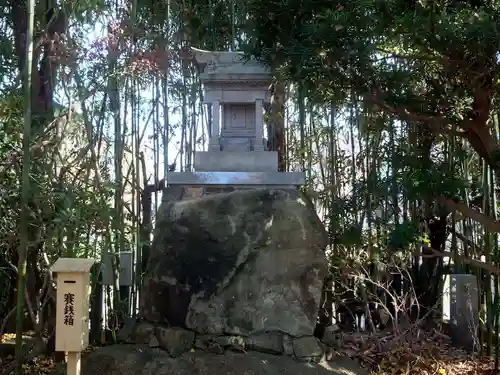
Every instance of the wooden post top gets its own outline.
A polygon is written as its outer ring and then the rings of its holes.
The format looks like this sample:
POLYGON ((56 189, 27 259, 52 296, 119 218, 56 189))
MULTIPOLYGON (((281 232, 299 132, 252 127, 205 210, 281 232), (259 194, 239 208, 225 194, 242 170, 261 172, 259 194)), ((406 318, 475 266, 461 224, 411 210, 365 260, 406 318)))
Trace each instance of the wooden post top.
POLYGON ((95 264, 95 259, 79 258, 60 258, 51 266, 51 272, 62 273, 83 273, 90 272, 91 267, 95 264))

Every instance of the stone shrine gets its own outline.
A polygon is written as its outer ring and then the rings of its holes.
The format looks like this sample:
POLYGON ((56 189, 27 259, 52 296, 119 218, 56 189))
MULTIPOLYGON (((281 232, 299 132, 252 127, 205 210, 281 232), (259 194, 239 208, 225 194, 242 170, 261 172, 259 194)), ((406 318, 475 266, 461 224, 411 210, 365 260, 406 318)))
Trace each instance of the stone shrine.
POLYGON ((212 52, 192 48, 192 54, 201 71, 200 78, 204 86, 204 103, 210 108, 211 120, 209 151, 196 151, 194 167, 195 172, 172 172, 168 174, 168 185, 193 185, 258 186, 289 187, 304 184, 304 172, 278 172, 278 152, 265 150, 264 127, 264 108, 270 99, 269 87, 271 83, 271 74, 268 68, 255 60, 244 61, 244 55, 239 52, 212 52))
POLYGON ((350 359, 334 356, 333 349, 314 336, 324 280, 328 266, 325 251, 328 241, 328 235, 311 201, 297 186, 304 183, 304 173, 277 172, 277 153, 264 150, 263 108, 269 97, 268 88, 271 76, 268 70, 254 61, 243 62, 241 53, 203 51, 193 49, 193 54, 203 72, 201 76, 205 90, 205 101, 211 108, 212 115, 209 151, 196 153, 195 172, 173 172, 168 174, 162 201, 155 219, 154 236, 140 290, 139 321, 130 318, 116 336, 121 344, 98 348, 83 358, 82 375, 182 375, 186 374, 257 375, 284 373, 292 375, 368 375, 367 371, 350 359))

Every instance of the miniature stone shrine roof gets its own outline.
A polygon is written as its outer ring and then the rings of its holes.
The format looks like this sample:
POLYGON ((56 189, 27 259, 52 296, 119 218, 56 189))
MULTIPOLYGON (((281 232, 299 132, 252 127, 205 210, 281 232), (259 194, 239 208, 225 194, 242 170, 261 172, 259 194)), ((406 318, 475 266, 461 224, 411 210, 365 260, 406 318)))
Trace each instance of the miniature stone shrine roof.
POLYGON ((201 78, 207 80, 223 80, 228 81, 233 80, 245 80, 246 77, 254 77, 259 80, 271 80, 271 73, 268 67, 254 59, 245 59, 243 52, 211 51, 207 51, 195 48, 191 48, 191 52, 193 57, 203 71, 201 78))

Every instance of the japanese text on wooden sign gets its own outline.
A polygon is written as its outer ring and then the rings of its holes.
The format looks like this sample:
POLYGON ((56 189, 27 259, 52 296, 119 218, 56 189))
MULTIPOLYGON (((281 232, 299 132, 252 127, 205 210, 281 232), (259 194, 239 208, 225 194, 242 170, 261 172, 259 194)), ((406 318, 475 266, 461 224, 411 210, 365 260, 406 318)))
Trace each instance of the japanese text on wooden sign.
POLYGON ((73 326, 74 324, 74 317, 75 313, 74 306, 74 297, 75 297, 73 293, 65 293, 64 296, 64 324, 66 325, 73 326))

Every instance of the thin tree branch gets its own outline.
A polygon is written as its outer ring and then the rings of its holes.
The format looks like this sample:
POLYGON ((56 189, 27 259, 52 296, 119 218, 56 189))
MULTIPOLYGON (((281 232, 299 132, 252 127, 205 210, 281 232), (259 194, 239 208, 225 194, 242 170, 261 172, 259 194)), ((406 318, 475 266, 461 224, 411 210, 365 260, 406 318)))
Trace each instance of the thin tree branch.
POLYGON ((422 244, 422 248, 431 252, 432 253, 426 254, 417 251, 413 254, 416 256, 420 256, 424 258, 443 257, 458 258, 465 263, 475 267, 483 269, 492 274, 500 275, 500 268, 490 264, 483 262, 479 260, 469 258, 461 255, 455 254, 451 252, 440 251, 432 248, 422 244))
POLYGON ((443 197, 438 197, 437 199, 439 203, 443 204, 445 206, 451 211, 458 211, 464 215, 483 225, 487 230, 493 233, 500 233, 500 221, 492 219, 492 218, 481 213, 461 202, 456 202, 451 199, 443 197))

